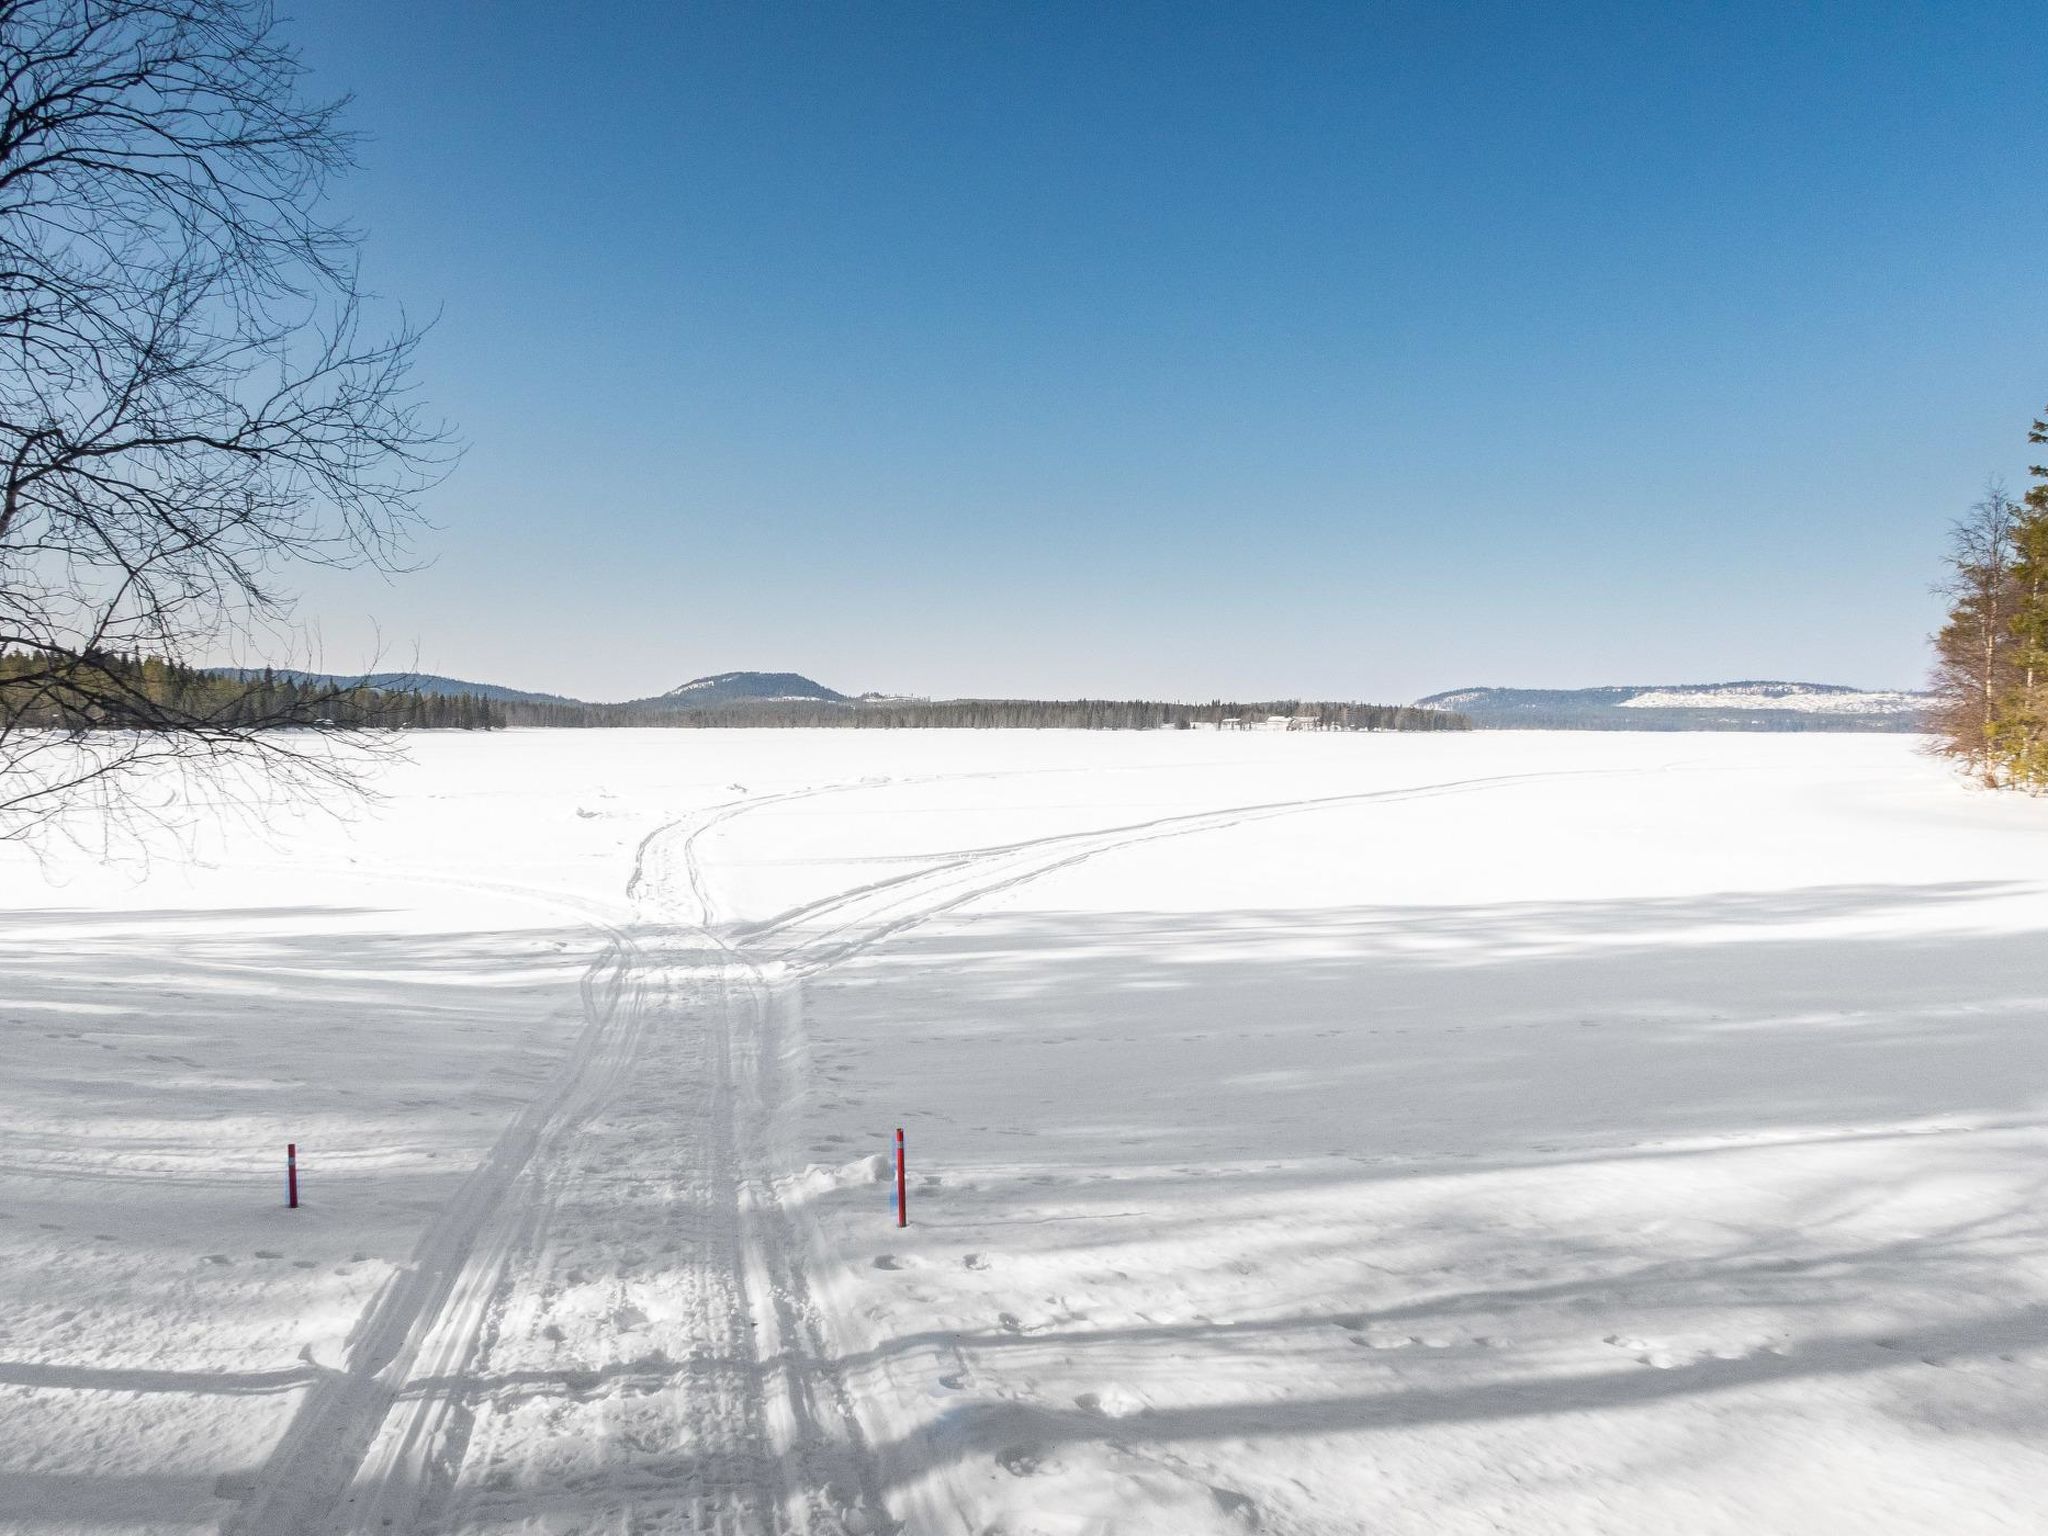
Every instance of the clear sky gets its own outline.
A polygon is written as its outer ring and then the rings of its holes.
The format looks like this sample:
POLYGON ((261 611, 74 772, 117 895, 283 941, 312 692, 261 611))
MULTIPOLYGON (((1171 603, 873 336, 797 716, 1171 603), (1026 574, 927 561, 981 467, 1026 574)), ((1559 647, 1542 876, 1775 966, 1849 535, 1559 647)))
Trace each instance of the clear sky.
POLYGON ((330 666, 354 665, 377 627, 387 658, 459 676, 603 698, 643 695, 712 670, 799 670, 850 692, 1399 698, 1474 682, 1540 686, 1784 677, 1890 686, 1920 682, 1944 526, 1994 474, 2024 480, 2026 422, 2048 402, 2048 162, 2041 106, 2048 28, 2038 5, 1024 3, 516 3, 512 0, 297 0, 290 26, 323 90, 353 89, 366 148, 340 202, 367 227, 370 284, 439 319, 422 382, 470 446, 431 504, 433 569, 392 582, 322 580, 308 591, 330 666))

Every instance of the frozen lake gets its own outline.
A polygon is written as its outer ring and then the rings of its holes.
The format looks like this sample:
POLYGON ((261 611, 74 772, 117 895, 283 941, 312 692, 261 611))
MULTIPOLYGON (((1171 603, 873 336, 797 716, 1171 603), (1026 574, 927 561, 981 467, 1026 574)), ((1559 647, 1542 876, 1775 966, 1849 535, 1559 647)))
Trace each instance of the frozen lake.
POLYGON ((145 866, 0 850, 0 1528, 40 1533, 622 1532, 1205 1533, 1943 1533, 2035 1530, 2048 1459, 2048 804, 1972 792, 1904 737, 1484 733, 1464 736, 658 730, 421 736, 359 816, 212 833, 145 866), (879 1160, 898 1125, 911 1146, 910 1228, 897 1230, 879 1160), (285 1143, 299 1143, 305 1204, 283 1209, 285 1143))

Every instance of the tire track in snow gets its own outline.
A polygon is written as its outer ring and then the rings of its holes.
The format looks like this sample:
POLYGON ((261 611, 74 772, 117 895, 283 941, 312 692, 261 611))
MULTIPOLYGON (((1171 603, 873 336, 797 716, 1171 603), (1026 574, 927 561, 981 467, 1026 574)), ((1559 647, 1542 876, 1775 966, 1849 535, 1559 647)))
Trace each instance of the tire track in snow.
POLYGON ((537 1518, 559 1531, 713 1530, 750 1535, 780 1530, 775 1469, 762 1454, 760 1391, 741 1273, 732 1125, 732 1092, 720 1018, 704 1005, 723 968, 703 952, 677 949, 653 959, 658 994, 640 1047, 597 1115, 537 1162, 533 1237, 519 1245, 468 1363, 451 1390, 457 1405, 429 1497, 402 1511, 398 1529, 484 1531, 530 1529, 537 1518))
POLYGON ((893 1529, 853 1405, 832 1370, 791 1219, 776 1197, 771 1127, 782 1093, 784 1015, 797 999, 785 980, 773 977, 718 932, 716 898, 698 849, 703 836, 735 817, 765 806, 878 786, 854 782, 795 791, 717 808, 716 813, 661 828, 643 844, 635 891, 650 909, 695 928, 717 957, 713 1048, 734 1089, 723 1150, 729 1162, 738 1239, 735 1276, 745 1305, 752 1352, 756 1452, 775 1480, 777 1511, 774 1531, 816 1536, 845 1536, 893 1529), (678 908, 692 906, 693 924, 678 908))

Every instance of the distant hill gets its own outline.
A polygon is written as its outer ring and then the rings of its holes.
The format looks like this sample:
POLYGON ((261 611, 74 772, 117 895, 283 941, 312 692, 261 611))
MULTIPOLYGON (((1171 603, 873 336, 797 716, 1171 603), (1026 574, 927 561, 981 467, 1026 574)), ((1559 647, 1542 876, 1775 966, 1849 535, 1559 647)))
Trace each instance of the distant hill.
POLYGON ((786 703, 796 701, 832 704, 853 704, 852 698, 796 673, 737 671, 696 678, 653 698, 632 701, 632 707, 653 710, 665 708, 703 709, 718 706, 754 703, 786 703))
POLYGON ((1576 729, 1656 731, 1764 731, 1909 732, 1919 730, 1928 696, 1904 691, 1866 690, 1840 685, 1761 680, 1707 684, 1612 686, 1562 690, 1474 687, 1438 693, 1417 701, 1422 706, 1459 711, 1481 729, 1576 729))
MULTIPOLYGON (((1275 721, 1292 729, 1433 731, 1470 729, 1468 717, 1453 710, 1337 701, 1183 702, 1157 700, 960 698, 940 699, 876 693, 848 696, 797 673, 737 671, 696 678, 661 694, 623 702, 594 702, 423 673, 390 672, 350 677, 277 669, 269 675, 280 681, 344 689, 363 684, 386 692, 475 700, 456 723, 541 728, 663 727, 672 728, 1180 729, 1272 728, 1275 721)), ((214 675, 253 681, 265 675, 255 670, 221 668, 214 675)), ((448 711, 415 707, 413 713, 431 725, 448 711)))
MULTIPOLYGON (((277 668, 271 675, 284 680, 326 687, 343 687, 358 684, 385 691, 417 693, 428 696, 469 696, 497 702, 552 703, 578 703, 561 695, 521 690, 494 684, 470 682, 432 674, 405 672, 384 672, 362 675, 325 674, 277 668)), ((262 669, 238 668, 211 669, 218 675, 249 682, 263 676, 262 669)))

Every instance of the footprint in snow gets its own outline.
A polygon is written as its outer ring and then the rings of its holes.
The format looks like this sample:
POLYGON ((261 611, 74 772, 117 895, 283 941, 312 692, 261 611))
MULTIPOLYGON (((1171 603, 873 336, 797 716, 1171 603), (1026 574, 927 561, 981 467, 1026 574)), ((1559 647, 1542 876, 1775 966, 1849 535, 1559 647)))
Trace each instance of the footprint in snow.
POLYGON ((1083 1393, 1072 1399, 1077 1409, 1092 1416, 1113 1419, 1129 1418, 1149 1411, 1151 1405, 1148 1399, 1124 1387, 1112 1385, 1099 1392, 1083 1393))
POLYGON ((1212 1485, 1209 1490, 1220 1512, 1248 1528, 1256 1528, 1259 1523, 1259 1506, 1252 1498, 1234 1490, 1212 1485))
POLYGON ((1025 1330, 1020 1319, 1014 1314, 1007 1312, 1001 1312, 998 1318, 999 1323, 1004 1331, 1012 1333, 1021 1333, 1025 1330))
POLYGON ((888 1271, 898 1271, 903 1267, 897 1259, 888 1255, 881 1255, 872 1260, 874 1269, 888 1271))
POLYGON ((1691 1363, 1690 1357, 1670 1349, 1653 1345, 1648 1341, 1630 1336, 1616 1334, 1606 1336, 1603 1341, 1611 1346, 1631 1352, 1638 1363, 1656 1369, 1670 1369, 1691 1363))
POLYGON ((1008 1447, 998 1452, 995 1458, 998 1464, 1013 1476, 1022 1477, 1037 1475, 1042 1469, 1044 1464, 1044 1453, 1042 1448, 1034 1445, 1008 1447))
POLYGON ((971 1253, 964 1256, 961 1261, 963 1267, 971 1271, 986 1271, 989 1267, 989 1261, 985 1255, 978 1253, 971 1253))

